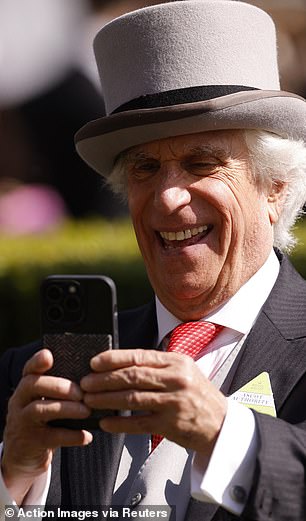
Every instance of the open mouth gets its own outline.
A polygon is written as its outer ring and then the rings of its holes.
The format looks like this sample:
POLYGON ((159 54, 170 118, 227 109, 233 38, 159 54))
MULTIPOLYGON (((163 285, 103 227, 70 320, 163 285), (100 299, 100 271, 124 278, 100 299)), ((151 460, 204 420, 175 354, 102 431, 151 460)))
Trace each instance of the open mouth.
POLYGON ((165 249, 172 249, 189 246, 200 242, 209 234, 213 227, 210 223, 209 225, 205 225, 175 232, 173 231, 163 231, 159 232, 159 236, 161 240, 162 244, 165 249))

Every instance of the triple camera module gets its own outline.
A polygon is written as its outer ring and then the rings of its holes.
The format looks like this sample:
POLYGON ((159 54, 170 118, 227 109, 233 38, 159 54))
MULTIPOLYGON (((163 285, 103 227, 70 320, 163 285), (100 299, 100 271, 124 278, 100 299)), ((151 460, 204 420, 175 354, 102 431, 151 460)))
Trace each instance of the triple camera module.
POLYGON ((83 310, 80 283, 68 280, 65 284, 54 281, 46 289, 45 297, 46 301, 46 309, 47 319, 51 322, 55 323, 62 322, 77 322, 81 320, 83 315, 83 310))

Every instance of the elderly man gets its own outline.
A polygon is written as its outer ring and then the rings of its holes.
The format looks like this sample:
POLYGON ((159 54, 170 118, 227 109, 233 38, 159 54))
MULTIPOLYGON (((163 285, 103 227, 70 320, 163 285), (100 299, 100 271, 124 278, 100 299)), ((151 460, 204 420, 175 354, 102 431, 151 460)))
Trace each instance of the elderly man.
POLYGON ((1 499, 5 504, 65 505, 75 509, 87 505, 130 505, 136 512, 149 505, 174 506, 171 519, 204 521, 229 519, 291 521, 305 520, 306 414, 306 286, 282 252, 294 244, 290 230, 306 198, 306 101, 279 88, 274 25, 268 15, 247 3, 228 0, 192 0, 158 5, 130 13, 106 25, 96 38, 95 49, 108 115, 82 128, 76 136, 77 148, 82 157, 111 183, 116 191, 126 194, 138 242, 156 298, 153 304, 120 315, 120 349, 99 354, 91 360, 92 373, 84 377, 79 386, 67 380, 44 375, 52 365, 52 354, 38 344, 7 352, 1 364, 2 401, 10 397, 3 442, 1 499), (86 418, 91 408, 132 409, 131 417, 111 417, 101 420, 101 432, 71 431, 46 425, 53 418, 86 418))

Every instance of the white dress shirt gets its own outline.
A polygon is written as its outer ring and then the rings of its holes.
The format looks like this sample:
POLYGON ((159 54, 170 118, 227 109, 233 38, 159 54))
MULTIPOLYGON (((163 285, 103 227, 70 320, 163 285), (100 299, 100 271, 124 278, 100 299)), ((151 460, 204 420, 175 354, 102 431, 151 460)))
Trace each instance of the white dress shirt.
MULTIPOLYGON (((246 498, 251 486, 258 443, 254 417, 250 409, 234 402, 229 399, 227 414, 212 455, 209 460, 195 453, 191 473, 191 493, 193 497, 201 501, 216 503, 237 515, 241 514, 244 507, 244 502, 238 501, 233 491, 237 485, 242 487, 246 492, 246 498)), ((211 379, 226 360, 238 342, 249 332, 274 285, 279 272, 279 263, 273 250, 266 262, 254 276, 228 301, 203 319, 222 325, 224 329, 209 345, 205 350, 204 354, 195 361, 205 376, 211 379)), ((44 505, 47 497, 50 482, 51 468, 47 472, 38 478, 25 500, 24 505, 44 505)), ((158 326, 158 345, 168 333, 181 322, 163 307, 156 297, 156 302, 158 326)), ((4 505, 15 505, 14 499, 10 497, 0 474, 0 513, 4 505)))

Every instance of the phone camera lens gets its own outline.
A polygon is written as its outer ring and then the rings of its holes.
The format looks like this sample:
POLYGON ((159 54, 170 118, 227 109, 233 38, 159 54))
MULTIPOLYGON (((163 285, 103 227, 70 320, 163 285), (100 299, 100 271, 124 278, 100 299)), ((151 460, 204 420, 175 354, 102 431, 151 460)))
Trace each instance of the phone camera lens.
POLYGON ((81 306, 81 301, 79 297, 77 296, 68 296, 65 300, 65 308, 70 312, 76 312, 80 310, 81 306))
POLYGON ((48 308, 47 315, 48 319, 53 322, 57 322, 61 320, 64 314, 63 308, 61 306, 53 305, 55 306, 51 306, 48 308))
POLYGON ((59 286, 55 284, 52 285, 47 288, 47 297, 50 301, 54 302, 58 302, 61 298, 63 294, 63 289, 59 286))

